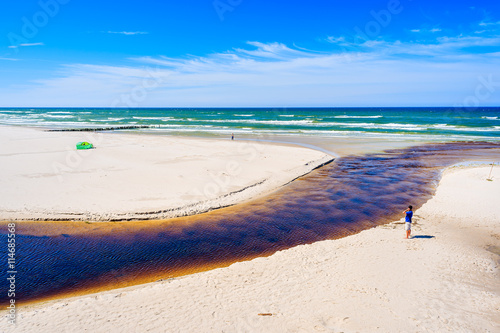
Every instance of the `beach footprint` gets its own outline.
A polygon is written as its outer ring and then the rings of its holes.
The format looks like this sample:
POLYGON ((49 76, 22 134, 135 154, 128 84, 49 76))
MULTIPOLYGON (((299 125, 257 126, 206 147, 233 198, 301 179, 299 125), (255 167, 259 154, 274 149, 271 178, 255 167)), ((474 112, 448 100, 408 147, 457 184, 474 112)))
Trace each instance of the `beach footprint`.
MULTIPOLYGON (((321 326, 323 329, 322 331, 334 333, 348 333, 345 329, 345 325, 349 323, 350 319, 349 317, 330 317, 326 319, 321 319, 320 322, 321 326)), ((318 331, 319 331, 316 327, 314 328, 318 331)), ((318 326, 320 325, 315 325, 318 326)))

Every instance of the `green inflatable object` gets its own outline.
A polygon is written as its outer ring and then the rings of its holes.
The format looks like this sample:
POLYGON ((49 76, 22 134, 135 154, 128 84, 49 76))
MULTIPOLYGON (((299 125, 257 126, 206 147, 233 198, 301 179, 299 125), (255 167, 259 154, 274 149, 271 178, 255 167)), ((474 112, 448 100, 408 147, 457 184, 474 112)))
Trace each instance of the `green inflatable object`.
POLYGON ((79 142, 76 144, 76 148, 79 149, 92 149, 93 147, 93 145, 91 143, 87 142, 79 142))

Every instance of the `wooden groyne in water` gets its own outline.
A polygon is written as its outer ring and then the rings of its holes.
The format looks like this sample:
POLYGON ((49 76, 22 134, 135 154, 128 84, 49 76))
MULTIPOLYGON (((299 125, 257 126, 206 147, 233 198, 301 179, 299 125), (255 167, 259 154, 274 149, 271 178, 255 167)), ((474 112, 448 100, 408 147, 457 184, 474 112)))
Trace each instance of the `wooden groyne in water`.
POLYGON ((103 131, 126 130, 135 129, 154 128, 159 126, 151 125, 131 125, 129 126, 115 126, 111 127, 93 128, 78 128, 56 129, 51 129, 46 131, 51 132, 64 132, 83 131, 88 131, 92 132, 103 131))

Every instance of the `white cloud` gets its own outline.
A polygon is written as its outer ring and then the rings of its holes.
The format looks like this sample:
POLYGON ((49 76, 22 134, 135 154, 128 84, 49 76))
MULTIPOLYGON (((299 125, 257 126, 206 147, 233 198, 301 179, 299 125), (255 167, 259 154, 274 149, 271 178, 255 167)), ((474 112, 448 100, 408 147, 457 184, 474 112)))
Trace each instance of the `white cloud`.
POLYGON ((433 33, 440 32, 443 30, 439 28, 433 28, 431 29, 412 29, 409 31, 416 33, 433 33))
MULTIPOLYGON (((500 59, 500 53, 496 52, 475 54, 463 52, 464 48, 475 46, 500 46, 500 37, 456 36, 452 37, 441 37, 425 43, 376 40, 370 40, 359 43, 348 42, 344 37, 333 37, 326 39, 336 46, 341 45, 344 50, 322 51, 312 51, 277 43, 248 42, 248 46, 208 55, 172 58, 151 56, 135 58, 136 66, 109 66, 86 64, 73 64, 64 66, 56 77, 39 80, 24 89, 17 89, 0 94, 0 99, 18 105, 19 101, 27 101, 28 106, 161 106, 165 107, 200 106, 324 106, 445 105, 457 104, 474 91, 470 91, 472 85, 476 84, 479 76, 490 74, 500 59)), ((500 103, 499 98, 488 102, 500 103)))
POLYGON ((343 36, 339 37, 329 36, 328 38, 327 36, 327 41, 333 44, 338 44, 346 42, 346 38, 343 36))
POLYGON ((35 46, 42 46, 45 44, 41 42, 37 42, 39 43, 22 43, 18 45, 13 45, 7 46, 10 48, 26 47, 35 46))
POLYGON ((412 41, 400 42, 402 41, 386 41, 381 39, 373 40, 366 40, 361 42, 357 39, 351 42, 345 41, 339 43, 342 47, 344 55, 352 57, 356 50, 357 55, 364 54, 372 57, 381 55, 402 57, 409 56, 422 56, 438 58, 442 60, 444 56, 451 59, 455 56, 463 56, 463 49, 468 47, 483 46, 496 46, 500 47, 500 36, 464 36, 460 35, 451 37, 443 36, 425 42, 421 41, 416 42, 412 41))
POLYGON ((483 21, 478 24, 481 26, 500 26, 500 21, 494 22, 487 22, 483 21))
POLYGON ((108 31, 105 33, 114 34, 132 35, 139 35, 148 34, 148 32, 138 31, 132 31, 134 32, 128 31, 108 31))

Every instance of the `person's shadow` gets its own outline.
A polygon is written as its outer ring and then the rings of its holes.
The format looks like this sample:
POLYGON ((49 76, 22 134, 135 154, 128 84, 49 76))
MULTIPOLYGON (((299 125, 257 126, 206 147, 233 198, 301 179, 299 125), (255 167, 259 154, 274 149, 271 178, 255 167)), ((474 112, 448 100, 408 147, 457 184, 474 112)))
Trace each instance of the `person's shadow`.
POLYGON ((413 240, 413 238, 428 239, 435 238, 435 236, 425 235, 416 235, 411 237, 413 240))

